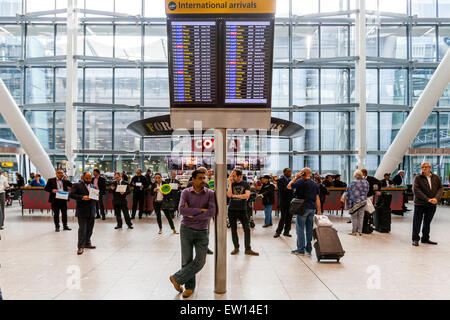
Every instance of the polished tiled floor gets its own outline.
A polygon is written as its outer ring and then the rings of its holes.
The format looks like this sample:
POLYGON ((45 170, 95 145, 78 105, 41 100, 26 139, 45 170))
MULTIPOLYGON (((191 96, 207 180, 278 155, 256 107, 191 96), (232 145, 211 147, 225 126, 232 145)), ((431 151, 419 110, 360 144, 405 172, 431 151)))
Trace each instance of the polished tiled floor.
MULTIPOLYGON (((393 216, 392 232, 388 234, 375 233, 355 238, 347 234, 351 225, 346 223, 347 219, 335 216, 331 217, 346 252, 340 263, 318 263, 315 256, 296 256, 290 254, 290 250, 295 248, 296 237, 273 239, 274 227, 263 229, 262 212, 256 215, 257 226, 252 232, 252 248, 260 253, 259 257, 245 256, 242 252, 236 256, 227 255, 228 271, 227 293, 223 295, 214 295, 214 256, 208 256, 206 265, 197 278, 197 288, 192 299, 450 299, 450 231, 450 207, 440 207, 432 224, 432 239, 439 242, 438 246, 422 245, 418 248, 411 246, 410 237, 412 214, 401 217, 393 216)), ((168 282, 168 276, 178 270, 180 263, 179 235, 173 235, 163 217, 164 233, 158 236, 155 215, 135 222, 135 230, 114 230, 115 220, 110 213, 106 221, 97 220, 92 241, 98 249, 86 251, 82 256, 76 256, 77 223, 71 211, 70 225, 74 230, 55 233, 51 215, 47 212, 21 215, 20 207, 7 208, 6 229, 0 232, 0 285, 4 299, 183 299, 168 282)), ((232 248, 231 237, 228 233, 228 253, 232 248)), ((240 238, 242 243, 243 234, 240 228, 240 238)), ((212 239, 210 247, 215 248, 212 239)), ((181 221, 177 217, 176 226, 181 221)))

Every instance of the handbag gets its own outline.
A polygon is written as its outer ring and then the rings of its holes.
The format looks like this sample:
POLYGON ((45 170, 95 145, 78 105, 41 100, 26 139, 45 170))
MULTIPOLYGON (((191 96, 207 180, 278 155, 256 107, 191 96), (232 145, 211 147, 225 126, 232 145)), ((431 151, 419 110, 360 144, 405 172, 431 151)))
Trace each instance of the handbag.
POLYGON ((290 215, 298 215, 303 216, 305 212, 305 199, 301 199, 293 198, 290 204, 289 211, 290 215))

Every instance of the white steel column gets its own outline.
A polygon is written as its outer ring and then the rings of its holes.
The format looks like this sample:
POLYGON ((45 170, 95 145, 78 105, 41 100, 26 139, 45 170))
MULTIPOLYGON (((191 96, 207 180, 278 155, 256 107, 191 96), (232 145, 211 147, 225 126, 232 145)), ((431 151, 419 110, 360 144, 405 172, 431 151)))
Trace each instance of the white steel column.
POLYGON ((215 191, 217 203, 217 215, 215 221, 215 287, 214 292, 218 294, 222 294, 226 293, 227 271, 227 260, 226 256, 227 240, 227 199, 226 192, 227 184, 226 151, 227 129, 215 129, 215 139, 214 143, 215 153, 215 191))
POLYGON ((365 0, 356 0, 358 12, 355 21, 355 29, 356 55, 360 58, 355 64, 355 92, 356 102, 359 103, 359 108, 356 108, 355 115, 355 146, 358 153, 356 156, 358 161, 357 168, 361 169, 365 168, 365 164, 367 152, 366 141, 366 21, 365 0))
POLYGON ((35 167, 36 167, 43 177, 45 179, 51 178, 56 174, 48 155, 37 138, 23 114, 17 105, 3 81, 0 78, 0 113, 3 117, 11 129, 35 167))
POLYGON ((450 49, 449 49, 425 88, 422 94, 404 123, 396 137, 384 156, 376 172, 375 177, 380 180, 385 173, 392 173, 401 162, 404 156, 422 127, 434 108, 450 81, 450 49))
POLYGON ((75 173, 75 161, 76 155, 74 151, 77 147, 77 108, 73 106, 74 100, 76 99, 78 92, 78 83, 77 74, 78 64, 74 56, 77 52, 77 33, 78 25, 77 4, 77 0, 67 0, 67 50, 66 73, 66 112, 65 135, 65 146, 66 156, 68 160, 66 167, 68 177, 73 177, 75 173))

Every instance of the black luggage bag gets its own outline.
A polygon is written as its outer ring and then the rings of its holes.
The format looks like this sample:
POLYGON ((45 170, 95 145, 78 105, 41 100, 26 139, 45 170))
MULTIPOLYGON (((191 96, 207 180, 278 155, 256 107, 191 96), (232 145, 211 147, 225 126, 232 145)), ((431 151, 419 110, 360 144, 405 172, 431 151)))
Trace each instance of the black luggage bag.
POLYGON ((316 239, 314 246, 317 258, 318 261, 325 260, 337 260, 339 263, 340 258, 344 256, 345 252, 342 247, 341 243, 336 230, 331 227, 316 227, 313 232, 314 239, 316 239))
POLYGON ((376 202, 375 211, 373 219, 374 221, 375 230, 382 233, 389 233, 391 230, 391 211, 390 207, 392 199, 392 195, 388 193, 382 193, 379 197, 376 202))
POLYGON ((367 234, 371 234, 373 231, 374 230, 373 225, 373 214, 372 214, 367 211, 365 211, 364 216, 363 226, 362 233, 367 234))

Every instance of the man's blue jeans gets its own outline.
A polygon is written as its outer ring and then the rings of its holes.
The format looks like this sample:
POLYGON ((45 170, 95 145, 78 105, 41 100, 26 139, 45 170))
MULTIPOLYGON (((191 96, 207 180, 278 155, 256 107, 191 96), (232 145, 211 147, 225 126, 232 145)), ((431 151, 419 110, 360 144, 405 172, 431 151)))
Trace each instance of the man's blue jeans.
POLYGON ((181 224, 180 233, 182 264, 182 269, 175 273, 174 277, 177 283, 181 285, 185 284, 185 289, 195 290, 195 276, 203 267, 205 263, 209 243, 207 230, 195 230, 182 225, 181 224), (193 258, 193 251, 195 247, 195 258, 193 258))
POLYGON ((272 225, 272 206, 274 205, 264 205, 265 219, 265 225, 272 225))
POLYGON ((313 218, 316 211, 315 209, 305 209, 305 212, 303 216, 297 215, 296 218, 296 222, 297 244, 297 251, 304 253, 305 251, 311 253, 312 249, 311 241, 312 241, 313 222, 313 218), (305 228, 306 230, 306 242, 305 239, 305 228))

